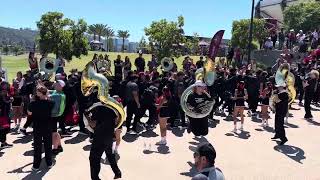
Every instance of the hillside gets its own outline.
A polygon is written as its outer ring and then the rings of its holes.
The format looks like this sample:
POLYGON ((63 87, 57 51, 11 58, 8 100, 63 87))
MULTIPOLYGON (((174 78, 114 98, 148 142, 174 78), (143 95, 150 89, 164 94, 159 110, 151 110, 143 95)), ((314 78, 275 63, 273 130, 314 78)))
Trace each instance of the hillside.
POLYGON ((38 33, 37 31, 25 28, 24 30, 23 28, 17 29, 2 27, 0 25, 0 46, 3 45, 7 44, 10 45, 18 44, 22 46, 23 47, 33 47, 35 40, 36 37, 38 33))

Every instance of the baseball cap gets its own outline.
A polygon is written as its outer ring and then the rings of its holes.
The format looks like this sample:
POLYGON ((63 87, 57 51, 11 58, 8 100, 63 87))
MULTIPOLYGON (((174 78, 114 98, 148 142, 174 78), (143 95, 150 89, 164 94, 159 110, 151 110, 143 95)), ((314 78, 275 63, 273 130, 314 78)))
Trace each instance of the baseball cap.
POLYGON ((63 88, 65 86, 65 82, 62 80, 57 80, 56 83, 57 83, 63 88))

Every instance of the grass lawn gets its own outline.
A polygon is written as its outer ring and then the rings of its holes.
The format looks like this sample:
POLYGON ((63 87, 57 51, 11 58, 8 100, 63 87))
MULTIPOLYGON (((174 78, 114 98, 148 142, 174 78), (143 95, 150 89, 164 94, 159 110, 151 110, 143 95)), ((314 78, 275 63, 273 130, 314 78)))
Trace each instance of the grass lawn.
MULTIPOLYGON (((24 54, 25 55, 13 56, 2 56, 2 65, 6 70, 7 68, 9 82, 11 82, 14 77, 15 77, 17 72, 20 71, 24 72, 29 69, 29 67, 27 59, 28 55, 24 54)), ((83 56, 80 58, 73 58, 72 62, 67 62, 65 68, 65 72, 68 73, 71 69, 76 68, 81 71, 87 63, 88 61, 92 60, 94 53, 102 54, 106 54, 106 52, 96 52, 90 51, 88 55, 87 56, 83 56)), ((115 60, 117 55, 119 54, 121 55, 121 59, 124 60, 125 56, 129 57, 132 63, 132 67, 134 71, 135 68, 134 63, 135 58, 139 57, 137 53, 124 53, 112 52, 108 52, 109 58, 111 61, 115 60)), ((184 58, 184 56, 182 56, 175 60, 179 69, 183 68, 182 67, 182 62, 184 58)), ((145 58, 146 62, 150 61, 151 57, 151 54, 144 54, 143 57, 145 58)), ((194 59, 194 63, 199 60, 199 56, 191 56, 192 59, 194 59)), ((114 70, 113 63, 112 64, 112 68, 111 66, 112 71, 114 70)), ((38 59, 40 59, 40 57, 38 54, 38 59)), ((54 54, 50 56, 54 57, 54 54)))

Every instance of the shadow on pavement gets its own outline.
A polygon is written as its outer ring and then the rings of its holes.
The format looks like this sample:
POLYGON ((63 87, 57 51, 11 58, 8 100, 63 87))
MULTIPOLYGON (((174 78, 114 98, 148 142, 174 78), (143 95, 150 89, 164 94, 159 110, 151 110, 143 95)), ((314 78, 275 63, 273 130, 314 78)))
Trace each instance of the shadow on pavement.
POLYGON ((147 130, 141 133, 140 135, 143 137, 148 137, 146 138, 153 137, 158 137, 159 135, 152 130, 150 129, 151 130, 147 130))
POLYGON ((313 125, 318 126, 320 126, 320 123, 313 120, 313 119, 309 119, 306 121, 313 125))
POLYGON ((181 172, 180 175, 187 176, 187 177, 191 177, 195 176, 198 172, 195 166, 192 162, 189 161, 187 162, 190 167, 190 170, 187 172, 181 172))
POLYGON ((288 126, 290 128, 299 128, 299 126, 295 125, 296 124, 286 123, 285 126, 288 126))
POLYGON ((170 152, 169 147, 166 145, 160 145, 157 147, 157 151, 149 150, 147 149, 143 150, 143 153, 148 155, 149 154, 155 153, 162 154, 169 154, 170 152))
POLYGON ((91 144, 89 144, 83 147, 84 152, 85 151, 90 151, 91 149, 91 144))
POLYGON ((301 161, 305 159, 306 159, 305 154, 305 152, 300 148, 294 146, 288 145, 281 145, 283 146, 278 145, 274 147, 274 150, 279 152, 285 155, 291 159, 301 164, 304 164, 301 161))
POLYGON ((82 142, 86 140, 88 137, 87 135, 78 134, 78 135, 70 139, 66 140, 65 139, 65 144, 77 144, 82 142))
POLYGON ((19 137, 15 140, 12 142, 15 144, 26 144, 32 141, 33 140, 33 136, 31 135, 26 135, 28 136, 23 136, 19 137))
POLYGON ((243 139, 249 139, 251 137, 250 132, 246 131, 241 131, 241 133, 234 133, 236 134, 235 138, 236 137, 243 139))
POLYGON ((135 135, 125 134, 122 138, 123 140, 129 143, 136 141, 138 139, 139 135, 135 135))
POLYGON ((173 130, 172 128, 172 132, 175 136, 179 137, 183 137, 184 131, 185 133, 185 128, 174 128, 173 130))

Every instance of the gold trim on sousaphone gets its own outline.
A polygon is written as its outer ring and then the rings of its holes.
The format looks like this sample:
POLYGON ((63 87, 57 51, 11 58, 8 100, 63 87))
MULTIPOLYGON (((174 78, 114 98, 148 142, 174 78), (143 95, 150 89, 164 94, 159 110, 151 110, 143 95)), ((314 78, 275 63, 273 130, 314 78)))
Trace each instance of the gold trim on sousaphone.
MULTIPOLYGON (((81 81, 81 89, 82 93, 86 96, 88 96, 92 93, 95 88, 97 88, 98 92, 98 98, 102 104, 97 104, 99 105, 102 105, 113 110, 116 114, 118 118, 117 117, 116 124, 116 128, 119 128, 123 123, 125 119, 125 112, 123 106, 113 98, 109 96, 109 84, 110 86, 108 79, 102 74, 98 73, 95 65, 92 61, 88 63, 83 71, 81 81)), ((89 108, 90 111, 93 108, 97 106, 95 103, 94 105, 89 108)), ((86 117, 87 121, 91 121, 90 118, 86 117)), ((87 124, 91 124, 89 123, 84 123, 87 124)))

